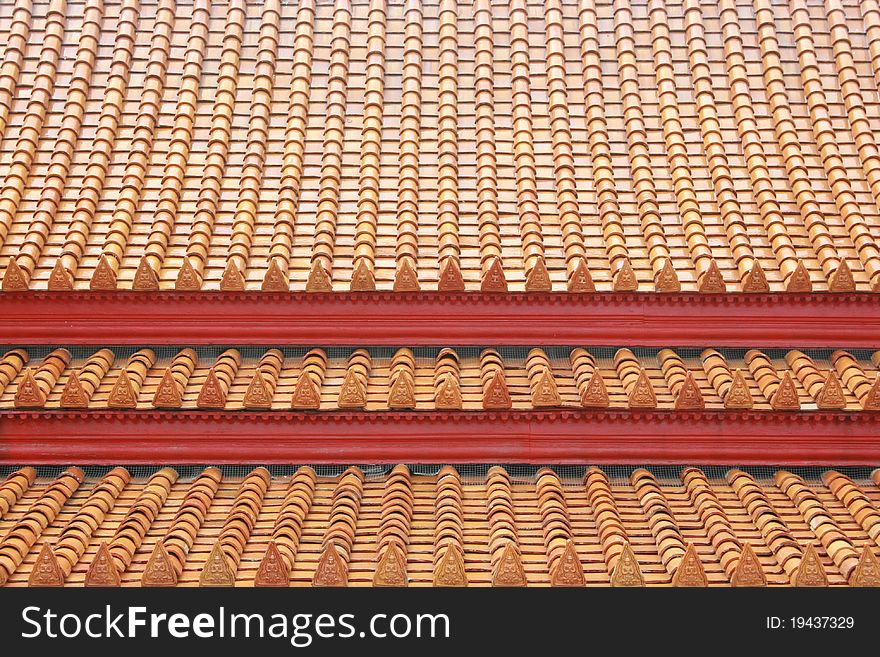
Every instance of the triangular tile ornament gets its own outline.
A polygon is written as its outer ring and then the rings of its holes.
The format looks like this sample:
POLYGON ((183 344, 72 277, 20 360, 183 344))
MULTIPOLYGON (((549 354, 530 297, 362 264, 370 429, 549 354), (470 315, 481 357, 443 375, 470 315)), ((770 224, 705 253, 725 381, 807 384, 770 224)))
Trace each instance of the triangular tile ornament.
POLYGON ((241 291, 245 290, 245 279, 238 267, 233 260, 230 260, 225 269, 220 285, 221 291, 241 291))
POLYGON ((540 375, 536 386, 532 395, 532 404, 536 407, 547 407, 560 406, 562 402, 555 381, 551 371, 546 368, 540 375))
POLYGON ((235 585, 235 574, 232 569, 230 562, 223 549, 219 540, 214 545, 204 566, 200 575, 199 585, 202 587, 231 587, 235 585))
POLYGON ((161 381, 154 395, 153 402, 154 408, 179 408, 182 403, 182 396, 176 380, 174 379, 171 368, 166 368, 161 381))
POLYGON ((726 284, 715 260, 712 259, 708 268, 700 277, 698 284, 698 290, 700 293, 713 294, 718 294, 726 292, 726 284))
POLYGON ((671 259, 667 258, 664 265, 657 275, 655 283, 655 288, 657 292, 666 293, 671 293, 680 292, 681 286, 673 266, 671 259))
POLYGON ((636 278, 631 264, 627 258, 618 269, 614 276, 613 283, 613 292, 629 292, 638 290, 638 282, 636 278))
POLYGON ((786 371, 781 380, 780 384, 771 399, 771 405, 774 410, 800 410, 800 405, 798 395, 789 371, 786 371))
POLYGON ((736 368, 733 373, 731 385, 724 400, 724 406, 728 409, 750 409, 753 405, 753 401, 751 393, 740 369, 736 368))
POLYGON ((351 291, 374 291, 376 288, 374 274, 370 267, 367 266, 365 259, 361 258, 358 262, 354 269, 350 285, 351 291))
POLYGON ((398 265, 393 286, 393 292, 416 292, 420 291, 420 286, 417 273, 412 265, 409 258, 403 258, 398 265))
POLYGON ((880 275, 877 275, 874 280, 873 282, 872 289, 873 292, 880 292, 880 275))
POLYGON ((17 408, 39 408, 43 406, 45 402, 45 397, 35 379, 31 368, 26 368, 23 379, 19 384, 14 399, 14 406, 17 408))
POLYGON ((767 586, 767 581, 761 564, 751 544, 745 543, 742 549, 739 560, 733 574, 731 581, 732 586, 739 587, 763 587, 767 586))
POLYGON ((862 401, 862 406, 864 410, 876 411, 880 409, 880 374, 878 374, 874 382, 866 395, 862 401))
POLYGON ((685 553, 673 577, 672 584, 677 587, 705 587, 709 585, 702 562, 692 543, 689 543, 686 548, 685 553))
POLYGON ((462 407, 462 400, 458 382, 454 377, 448 376, 443 380, 435 394, 435 407, 439 410, 460 410, 462 407))
POLYGON ((562 554, 557 562, 555 567, 551 573, 551 585, 558 587, 580 587, 585 586, 585 580, 583 571, 583 567, 578 556, 573 542, 568 540, 562 554))
POLYGON ((846 402, 840 381, 834 371, 829 371, 817 397, 816 402, 819 409, 839 410, 845 408, 846 402))
POLYGON ((544 259, 539 257, 531 269, 527 274, 525 288, 526 292, 550 292, 552 289, 552 284, 544 259))
POLYGON ((786 292, 799 293, 806 293, 812 291, 812 283, 808 273, 802 261, 798 261, 797 266, 790 276, 786 288, 786 292))
POLYGON ((321 293, 332 292, 332 283, 329 275, 320 262, 316 260, 313 264, 306 285, 306 292, 321 293))
POLYGON ((59 258, 54 266, 48 281, 48 289, 51 291, 65 291, 73 289, 73 282, 72 277, 69 272, 65 269, 59 258))
POLYGON ((643 367, 640 372, 639 376, 628 397, 630 408, 656 408, 657 402, 653 386, 650 379, 646 371, 643 367))
POLYGON ((500 371, 496 371, 492 376, 483 396, 482 404, 484 409, 510 409, 512 404, 504 375, 500 371))
POLYGON ((102 542, 99 547, 97 552, 91 563, 86 575, 84 584, 88 587, 117 587, 121 585, 120 573, 119 573, 107 546, 107 544, 102 542))
POLYGON ((132 285, 132 289, 136 291, 154 291, 159 289, 159 280, 157 274, 150 265, 146 256, 143 256, 140 261, 132 285))
POLYGON ((527 585, 527 581, 520 554, 512 541, 509 541, 505 547, 493 571, 492 584, 496 587, 523 587, 527 585))
POLYGON ((213 366, 209 371, 205 381, 200 391, 197 401, 197 407, 201 409, 220 409, 225 408, 226 398, 215 372, 213 366))
POLYGON ((293 395, 291 408, 298 410, 316 410, 320 408, 320 394, 314 382, 308 373, 303 372, 299 377, 293 395))
POLYGON ((60 587, 64 585, 64 575, 57 559, 51 547, 48 543, 44 543, 40 552, 33 566, 28 579, 28 586, 33 587, 60 587))
POLYGON ((90 290, 117 290, 117 276, 115 271, 110 265, 106 255, 102 254, 97 266, 94 271, 90 283, 90 290))
POLYGON ((80 383, 76 372, 72 372, 65 385, 62 391, 60 402, 60 407, 69 409, 80 408, 88 408, 89 402, 80 383))
POLYGON ((392 541, 388 545, 378 561, 374 575, 373 582, 373 586, 382 587, 406 587, 408 582, 406 564, 406 560, 402 549, 396 541, 392 541))
POLYGON ((130 379, 126 370, 122 370, 119 375, 110 393, 107 405, 111 408, 135 408, 137 405, 137 400, 130 379))
POLYGON ((750 293, 770 293, 769 283, 766 278, 766 275, 759 261, 755 258, 752 268, 744 278, 742 284, 743 292, 750 293))
POLYGON ((678 410, 696 410, 703 409, 705 406, 703 397, 691 371, 688 371, 684 382, 680 389, 675 401, 675 408, 678 410))
POLYGON ((465 290, 464 283, 458 261, 452 257, 446 257, 441 265, 438 283, 438 291, 445 292, 461 292, 465 290))
POLYGON ((596 291, 595 285, 584 258, 580 258, 577 265, 568 282, 568 293, 592 293, 596 291))
POLYGON ((403 376, 398 376, 394 381, 388 395, 388 406, 392 409, 412 409, 415 405, 415 399, 413 386, 409 377, 403 376))
POLYGON ((508 292, 508 287, 501 259, 498 257, 493 257, 488 268, 484 274, 481 281, 481 291, 488 293, 504 293, 508 292))
POLYGON ((440 558, 433 574, 433 585, 436 587, 466 587, 468 583, 462 551, 453 544, 449 544, 440 558))
POLYGON ((269 542, 266 551, 258 567, 253 584, 258 587, 288 587, 290 578, 289 569, 274 540, 269 542))
POLYGON ((800 587, 828 587, 828 580, 825 570, 812 543, 809 543, 803 552, 801 562, 795 577, 795 586, 800 587))
POLYGON ((171 560, 165 548, 163 541, 159 541, 156 545, 151 554, 143 573, 141 582, 142 586, 149 587, 173 587, 177 585, 178 577, 171 560))
POLYGON ((853 587, 880 587, 880 562, 873 552, 870 546, 866 544, 860 557, 859 561, 850 578, 850 585, 853 587))
POLYGON ((317 587, 343 587, 347 586, 348 576, 348 571, 346 563, 342 560, 338 552, 334 543, 330 542, 329 544, 320 556, 313 579, 313 585, 317 587))
POLYGON ((201 278, 192 265, 189 258, 185 257, 179 270, 175 285, 175 289, 179 291, 197 291, 201 289, 202 282, 201 278))
POLYGON ((267 383, 261 372, 257 370, 246 392, 244 399, 244 403, 245 407, 253 409, 267 409, 271 408, 272 400, 272 396, 267 383))
POLYGON ((614 587, 645 587, 645 581, 639 563, 631 546, 628 542, 624 544, 623 549, 614 568, 611 578, 611 585, 614 587))
POLYGON ((830 278, 829 283, 829 291, 839 293, 854 292, 857 288, 849 266, 845 259, 841 259, 840 264, 830 278))
POLYGON ((362 385, 352 371, 348 371, 345 376, 340 392, 338 402, 338 408, 359 409, 364 407, 366 403, 366 395, 362 385))
POLYGON ((2 291, 23 291, 28 289, 28 282, 23 271, 14 258, 10 259, 2 280, 2 291))
POLYGON ((596 368, 593 372, 588 383, 581 396, 581 402, 582 406, 590 408, 606 408, 610 405, 610 401, 605 383, 600 371, 596 368))
POLYGON ((287 275, 282 271, 279 258, 273 258, 265 275, 260 289, 265 292, 289 292, 289 283, 287 275))

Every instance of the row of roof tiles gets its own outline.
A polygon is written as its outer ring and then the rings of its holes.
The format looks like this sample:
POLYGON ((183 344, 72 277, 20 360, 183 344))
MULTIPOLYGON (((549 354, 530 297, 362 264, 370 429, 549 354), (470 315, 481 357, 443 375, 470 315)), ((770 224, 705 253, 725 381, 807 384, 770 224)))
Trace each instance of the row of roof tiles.
POLYGON ((346 409, 387 410, 458 410, 550 408, 557 407, 671 409, 880 410, 880 352, 748 350, 652 350, 564 348, 464 348, 280 349, 254 348, 160 348, 44 349, 11 349, 0 358, 0 409, 182 409, 327 410, 346 409))
POLYGON ((6 44, 0 68, 0 267, 3 290, 48 289, 402 290, 737 291, 880 291, 880 169, 876 137, 879 133, 880 7, 877 0, 806 2, 659 0, 502 1, 386 0, 196 3, 181 9, 174 0, 140 4, 139 0, 15 0, 0 7, 0 40, 6 44))
POLYGON ((273 477, 262 467, 237 478, 212 467, 185 483, 172 468, 157 469, 150 477, 135 478, 121 466, 87 479, 79 468, 70 468, 54 478, 39 478, 32 467, 15 471, 0 487, 0 584, 40 586, 194 586, 347 586, 458 586, 711 585, 880 586, 880 470, 858 481, 831 469, 816 482, 783 470, 761 480, 736 468, 711 481, 700 468, 682 469, 679 480, 660 480, 645 469, 634 469, 628 477, 618 477, 592 466, 579 478, 567 477, 545 468, 528 477, 512 475, 499 466, 490 468, 484 478, 464 477, 448 465, 432 476, 414 474, 404 465, 376 477, 351 467, 338 477, 321 477, 305 466, 286 476, 273 477))

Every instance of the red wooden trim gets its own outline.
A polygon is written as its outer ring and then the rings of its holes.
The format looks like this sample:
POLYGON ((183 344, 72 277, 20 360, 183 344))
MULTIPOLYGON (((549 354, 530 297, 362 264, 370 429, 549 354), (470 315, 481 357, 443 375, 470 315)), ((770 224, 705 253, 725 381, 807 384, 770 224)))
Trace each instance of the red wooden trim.
POLYGON ((550 411, 420 412, 301 412, 44 411, 0 413, 0 462, 7 464, 87 463, 91 464, 282 463, 485 463, 668 464, 672 463, 826 465, 880 465, 880 413, 815 411, 793 413, 762 411, 701 411, 556 410, 550 411))
POLYGON ((236 344, 406 345, 555 344, 653 346, 811 347, 876 347, 880 328, 880 294, 726 294, 722 295, 630 293, 575 294, 389 293, 275 294, 256 292, 52 292, 0 293, 0 342, 26 344, 236 344))

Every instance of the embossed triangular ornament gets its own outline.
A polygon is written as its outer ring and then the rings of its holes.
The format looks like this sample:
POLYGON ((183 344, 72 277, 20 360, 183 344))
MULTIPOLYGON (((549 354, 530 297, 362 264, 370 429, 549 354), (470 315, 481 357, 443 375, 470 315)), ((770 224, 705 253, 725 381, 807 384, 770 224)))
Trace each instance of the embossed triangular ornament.
POLYGON ((829 279, 829 291, 839 293, 854 292, 856 288, 856 284, 849 266, 846 260, 842 259, 838 267, 829 279))
POLYGON ((48 543, 44 543, 42 548, 33 566, 28 579, 28 586, 33 587, 60 587, 64 585, 64 575, 57 559, 51 547, 48 543))
POLYGON ((799 293, 806 293, 812 291, 812 283, 808 273, 802 261, 798 261, 797 266, 790 276, 786 288, 786 292, 799 293))
POLYGON ((766 278, 766 275, 759 261, 755 258, 752 268, 748 273, 743 280, 742 285, 743 292, 750 293, 766 293, 770 292, 769 284, 766 278))
POLYGON ((826 573, 813 544, 808 544, 803 552, 801 562, 795 577, 795 586, 800 587, 828 587, 828 581, 826 573))
POLYGON ((354 269, 350 285, 351 291, 373 291, 376 289, 375 280, 373 272, 367 265, 365 259, 361 258, 358 262, 354 269))
POLYGON ((388 406, 392 409, 407 409, 415 407, 415 399, 413 386, 409 377, 400 375, 393 382, 388 397, 388 406))
POLYGON ((680 564, 673 577, 672 584, 677 587, 704 587, 708 586, 708 582, 702 562, 692 543, 689 543, 680 564))
POLYGON ((109 396, 108 403, 108 407, 113 408, 135 408, 137 404, 137 400, 129 377, 127 371, 123 369, 120 373, 109 396))
POLYGON ((209 371, 205 381, 200 391, 197 401, 197 407, 201 409, 221 409, 225 407, 226 398, 216 374, 213 366, 209 371))
POLYGON ((590 408, 605 408, 610 405, 610 401, 605 383, 600 371, 596 368, 592 374, 588 383, 581 396, 581 400, 582 406, 590 408))
POLYGON ((115 271, 110 265, 106 255, 102 254, 98 264, 93 273, 90 282, 90 290, 117 290, 117 276, 115 271))
POLYGON ((170 368, 166 368, 161 381, 157 389, 152 402, 155 408, 179 408, 182 403, 182 396, 179 388, 170 368))
POLYGON ((159 289, 159 281, 156 273, 149 264, 146 255, 140 261, 132 285, 132 289, 136 291, 153 291, 159 289))
POLYGON ((630 262, 627 258, 618 269, 613 280, 613 291, 619 292, 638 291, 638 282, 636 278, 630 262))
POLYGON ((679 292, 681 288, 680 282, 673 267, 671 259, 667 258, 663 267, 658 273, 656 279, 655 286, 656 292, 667 293, 679 292))
POLYGON ((349 370, 346 374, 340 391, 338 403, 339 408, 363 408, 366 403, 366 398, 365 391, 357 378, 353 372, 349 370))
POLYGON ((189 259, 185 257, 176 279, 175 289, 179 291, 197 291, 201 289, 201 278, 192 265, 189 259))
POLYGON ((235 585, 235 576, 228 558, 222 548, 221 544, 218 540, 214 545, 204 566, 200 575, 199 585, 202 587, 231 587, 235 585))
POLYGON ((441 557, 433 574, 433 585, 436 587, 466 587, 468 583, 463 556, 460 550, 455 546, 451 544, 446 546, 445 551, 441 557))
POLYGON ((753 405, 753 401, 751 393, 740 369, 736 369, 733 373, 730 387, 724 400, 725 409, 750 409, 753 405))
POLYGON ((267 383, 261 372, 257 370, 246 392, 244 399, 244 403, 245 407, 255 409, 270 409, 272 402, 272 396, 267 383))
POLYGON ((858 563, 851 576, 850 583, 851 587, 880 587, 880 562, 873 552, 870 546, 866 544, 863 550, 858 563))
POLYGON ((511 400, 504 375, 500 371, 496 371, 492 376, 483 396, 483 409, 510 409, 512 405, 511 400))
POLYGON ((142 586, 149 587, 173 587, 177 585, 178 578, 169 556, 164 546, 164 542, 160 541, 156 545, 151 554, 143 573, 141 582, 142 586))
POLYGON ((221 291, 243 291, 245 288, 245 280, 240 270, 233 260, 230 260, 225 269, 220 285, 221 291))
POLYGON ((72 372, 65 385, 62 391, 60 402, 60 407, 69 409, 78 408, 88 408, 89 401, 86 397, 76 372, 72 372))
POLYGON ((767 586, 767 581, 761 564, 752 546, 748 542, 743 546, 740 557, 731 580, 732 586, 739 587, 762 587, 767 586))
POLYGON ((874 411, 880 410, 880 374, 878 374, 874 382, 862 402, 863 409, 874 411))
POLYGON ((691 371, 688 371, 684 383, 680 389, 675 401, 675 408, 679 410, 698 410, 704 408, 704 399, 691 371))
POLYGON ((279 258, 273 258, 265 275, 261 285, 261 290, 265 292, 289 292, 289 284, 287 276, 281 269, 279 258))
POLYGON ((540 375, 536 386, 532 395, 532 404, 536 407, 552 407, 561 405, 561 399, 556 384, 555 380, 550 370, 545 369, 540 375))
POLYGON ((614 568, 611 578, 611 585, 615 587, 645 587, 645 581, 639 563, 631 546, 628 542, 624 544, 623 549, 614 568))
POLYGON ((403 258, 400 262, 396 270, 393 288, 393 292, 416 292, 420 291, 420 286, 417 274, 411 263, 409 258, 403 258))
POLYGON ((321 555, 313 579, 313 585, 319 587, 342 587, 347 586, 348 574, 347 566, 340 556, 334 543, 331 541, 321 555))
POLYGON ((254 585, 258 587, 285 587, 289 586, 289 569, 276 545, 275 541, 269 541, 266 551, 259 565, 255 576, 254 585))
POLYGON ((23 291, 28 289, 28 283, 23 271, 14 258, 10 259, 2 280, 2 291, 23 291))
POLYGON ((14 406, 17 408, 38 408, 43 406, 45 402, 45 397, 35 379, 31 368, 26 368, 24 376, 22 380, 19 384, 14 399, 14 406))
POLYGON ((563 552, 551 574, 551 585, 558 587, 580 587, 585 586, 585 580, 583 571, 583 567, 578 556, 573 542, 568 540, 563 552))
POLYGON ((545 262, 543 258, 537 258, 534 265, 528 273, 526 278, 525 289, 528 292, 550 292, 553 288, 545 262))
POLYGON ((60 259, 58 259, 55 264, 48 280, 48 289, 51 291, 64 291, 73 289, 73 281, 70 274, 64 267, 60 259))
POLYGON ((846 406, 846 402, 840 381, 833 371, 829 371, 825 381, 816 399, 818 409, 842 409, 846 406))
POLYGON ((596 291, 594 282, 584 259, 580 258, 576 267, 568 282, 568 293, 592 293, 596 291))
POLYGON ((435 405, 438 410, 460 410, 462 407, 462 399, 457 379, 451 376, 447 376, 440 385, 435 395, 435 405))
POLYGON ((323 293, 332 291, 332 285, 330 276, 319 261, 315 261, 312 266, 306 285, 306 292, 323 293))
POLYGON ((454 258, 448 256, 442 263, 439 276, 438 286, 438 290, 442 292, 459 292, 464 291, 465 287, 458 261, 454 258))
POLYGON ((637 380, 628 397, 629 405, 630 408, 656 408, 657 404, 656 397, 651 381, 644 368, 642 369, 637 380))
POLYGON ((87 572, 85 579, 85 586, 90 587, 117 587, 121 585, 120 575, 113 560, 106 543, 102 542, 87 572))
POLYGON ((308 373, 303 372, 299 377, 293 395, 291 408, 299 410, 316 410, 320 408, 320 394, 316 387, 314 382, 308 373))
POLYGON ((800 410, 798 394, 793 382, 790 372, 786 371, 783 376, 779 386, 773 395, 771 401, 771 405, 774 410, 800 410))
POLYGON ((501 259, 494 256, 482 278, 481 285, 481 291, 491 293, 507 293, 508 287, 501 259))
POLYGON ((508 542, 503 551, 501 557, 498 561, 493 571, 493 586, 498 587, 523 587, 527 585, 526 575, 524 570, 520 553, 512 542, 508 542))
POLYGON ((711 259, 708 269, 700 276, 698 288, 700 293, 713 294, 718 294, 726 292, 726 284, 715 260, 711 259))
POLYGON ((376 569, 373 580, 373 585, 379 587, 406 587, 408 581, 406 567, 406 561, 402 550, 397 542, 393 541, 387 547, 377 563, 376 569))

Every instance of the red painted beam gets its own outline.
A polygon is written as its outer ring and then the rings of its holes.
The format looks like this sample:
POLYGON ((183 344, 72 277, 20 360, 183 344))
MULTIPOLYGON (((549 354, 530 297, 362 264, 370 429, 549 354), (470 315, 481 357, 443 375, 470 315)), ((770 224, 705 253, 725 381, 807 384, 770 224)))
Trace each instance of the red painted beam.
POLYGON ((393 293, 271 294, 256 292, 54 292, 0 293, 0 341, 7 344, 250 344, 393 345, 576 344, 580 345, 780 347, 876 347, 880 330, 880 294, 726 294, 722 295, 634 293, 570 294, 393 293))
POLYGON ((60 462, 105 464, 298 463, 480 463, 669 464, 674 463, 824 465, 880 465, 880 413, 816 411, 790 413, 765 411, 634 411, 550 410, 495 412, 244 412, 102 411, 88 412, 44 411, 0 413, 0 462, 7 464, 56 464, 60 462))

